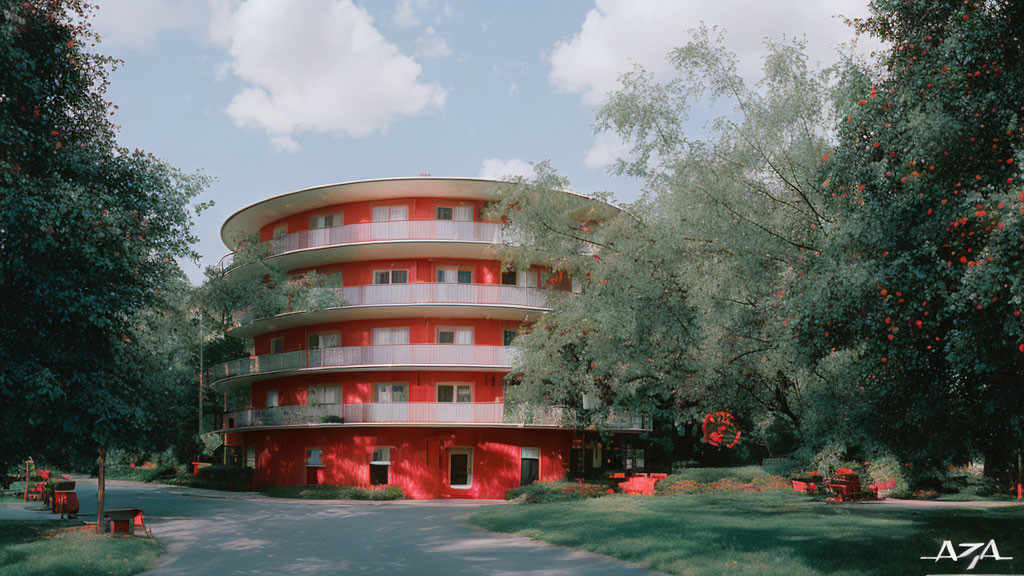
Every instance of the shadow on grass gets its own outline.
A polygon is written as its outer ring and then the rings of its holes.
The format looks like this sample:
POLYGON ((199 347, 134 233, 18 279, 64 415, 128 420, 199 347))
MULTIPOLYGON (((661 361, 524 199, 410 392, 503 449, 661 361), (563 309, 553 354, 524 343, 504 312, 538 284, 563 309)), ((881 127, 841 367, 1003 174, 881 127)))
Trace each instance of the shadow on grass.
POLYGON ((53 521, 13 521, 0 521, 0 574, 7 576, 100 576, 131 576, 154 566, 164 547, 158 541, 149 539, 115 538, 100 536, 78 523, 65 524, 53 521))
POLYGON ((810 501, 797 494, 779 492, 759 494, 714 494, 644 498, 616 496, 581 502, 489 508, 477 513, 470 521, 486 529, 524 535, 564 546, 577 547, 675 574, 787 574, 872 575, 956 572, 965 571, 967 562, 934 564, 920 560, 922 556, 935 556, 943 540, 958 542, 985 542, 995 537, 1004 556, 1014 556, 1013 562, 981 561, 975 570, 1004 572, 1022 569, 1024 550, 1011 549, 1024 541, 1024 509, 954 510, 897 510, 875 505, 838 505, 810 501))

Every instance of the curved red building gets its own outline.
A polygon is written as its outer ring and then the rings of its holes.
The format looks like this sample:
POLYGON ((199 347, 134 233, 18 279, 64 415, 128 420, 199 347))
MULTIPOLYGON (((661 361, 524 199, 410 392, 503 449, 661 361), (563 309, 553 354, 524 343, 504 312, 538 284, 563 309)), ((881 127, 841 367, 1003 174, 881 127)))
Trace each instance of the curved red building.
MULTIPOLYGON (((305 189, 259 202, 236 212, 224 224, 221 237, 231 249, 241 236, 258 234, 260 242, 270 242, 268 258, 295 276, 310 271, 339 275, 344 288, 335 288, 342 304, 327 309, 289 312, 262 319, 242 315, 232 334, 253 340, 251 357, 215 366, 210 383, 244 409, 226 413, 220 431, 241 462, 254 467, 256 482, 263 485, 333 484, 353 486, 396 484, 410 498, 502 498, 508 489, 533 480, 552 481, 598 469, 644 468, 642 455, 629 442, 645 423, 622 420, 620 441, 605 447, 595 433, 572 429, 571 415, 556 408, 514 412, 502 403, 514 337, 521 326, 545 312, 549 290, 572 290, 571 280, 552 277, 541 268, 504 272, 495 252, 502 236, 502 224, 481 219, 482 208, 499 194, 500 182, 457 178, 399 178, 349 182, 305 189)), ((229 273, 244 274, 244 266, 229 273)), ((599 210, 616 210, 602 203, 599 210)))

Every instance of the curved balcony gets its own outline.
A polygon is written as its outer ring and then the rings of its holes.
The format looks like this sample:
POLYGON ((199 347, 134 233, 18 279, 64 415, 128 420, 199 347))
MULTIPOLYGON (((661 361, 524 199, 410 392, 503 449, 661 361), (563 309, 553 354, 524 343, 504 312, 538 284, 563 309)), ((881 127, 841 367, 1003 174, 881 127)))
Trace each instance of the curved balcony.
MULTIPOLYGON (((360 247, 359 258, 370 259, 393 256, 393 249, 385 245, 395 243, 411 243, 415 246, 408 247, 409 255, 423 255, 480 257, 484 255, 484 248, 501 243, 506 234, 502 223, 494 222, 439 220, 402 220, 397 221, 370 222, 299 231, 270 241, 270 258, 281 257, 295 253, 311 252, 302 256, 296 255, 289 258, 289 266, 304 267, 335 260, 339 256, 344 256, 344 251, 332 250, 320 255, 324 250, 334 248, 338 249, 360 247)), ((222 258, 220 263, 221 269, 231 269, 234 257, 230 254, 222 258)))
MULTIPOLYGON (((321 405, 317 406, 301 405, 237 411, 227 414, 221 432, 239 429, 335 426, 397 425, 406 426, 427 425, 540 427, 555 428, 562 427, 573 428, 576 424, 572 412, 558 407, 508 409, 502 402, 480 403, 452 403, 406 402, 402 403, 360 403, 321 405)), ((608 422, 613 429, 642 431, 651 429, 647 419, 620 417, 608 422)))
POLYGON ((343 305, 319 310, 296 310, 264 318, 257 318, 248 310, 236 313, 234 317, 235 326, 231 331, 234 336, 245 338, 268 331, 285 329, 312 323, 336 322, 373 317, 378 318, 409 316, 419 317, 442 316, 451 318, 476 317, 522 321, 529 313, 548 311, 548 290, 528 287, 490 284, 415 283, 407 284, 369 285, 330 289, 343 305))
POLYGON ((289 372, 321 371, 328 372, 360 371, 373 369, 400 370, 433 369, 460 370, 507 371, 511 366, 511 347, 446 344, 412 344, 406 345, 355 346, 309 350, 300 350, 278 354, 270 354, 236 360, 217 365, 210 372, 210 380, 214 385, 224 382, 250 382, 289 372))

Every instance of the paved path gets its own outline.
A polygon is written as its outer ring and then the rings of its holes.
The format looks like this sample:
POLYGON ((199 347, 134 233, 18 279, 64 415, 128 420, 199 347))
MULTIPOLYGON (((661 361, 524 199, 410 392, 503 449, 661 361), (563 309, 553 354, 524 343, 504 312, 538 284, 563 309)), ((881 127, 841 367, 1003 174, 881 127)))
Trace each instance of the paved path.
MULTIPOLYGON (((482 503, 462 501, 448 502, 341 503, 287 500, 145 484, 115 482, 108 484, 106 508, 141 507, 154 534, 169 545, 161 566, 145 574, 155 576, 211 574, 279 575, 290 574, 395 574, 428 575, 473 574, 551 576, 572 575, 640 575, 652 572, 588 553, 559 548, 520 537, 497 535, 470 526, 466 520, 482 503)), ((95 521, 95 481, 78 481, 82 519, 95 521)), ((0 510, 0 517, 11 517, 13 509, 0 510)))

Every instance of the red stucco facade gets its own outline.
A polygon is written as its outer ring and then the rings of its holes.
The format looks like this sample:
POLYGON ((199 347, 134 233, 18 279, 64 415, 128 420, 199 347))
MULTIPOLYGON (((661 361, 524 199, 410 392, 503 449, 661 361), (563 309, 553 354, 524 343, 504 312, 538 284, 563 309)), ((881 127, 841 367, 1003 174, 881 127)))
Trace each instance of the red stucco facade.
MULTIPOLYGON (((273 258, 296 277, 313 270, 322 274, 339 274, 346 291, 361 286, 367 303, 352 302, 331 311, 301 312, 286 319, 257 319, 242 329, 252 342, 252 357, 214 369, 213 384, 241 401, 245 408, 225 414, 221 428, 240 463, 254 466, 256 483, 269 486, 323 483, 353 486, 398 485, 409 498, 502 498, 507 490, 531 480, 555 481, 568 475, 572 458, 582 461, 583 435, 561 426, 557 417, 511 415, 504 409, 504 375, 509 367, 508 335, 545 312, 542 290, 569 290, 572 282, 564 276, 553 279, 538 268, 505 274, 492 246, 500 224, 481 221, 481 208, 495 197, 496 182, 424 178, 335 185, 271 199, 239 211, 226 222, 223 237, 257 233, 261 242, 273 242, 273 258), (380 271, 406 271, 394 282, 380 279, 380 271)), ((597 466, 602 456, 591 438, 588 454, 597 466)))

